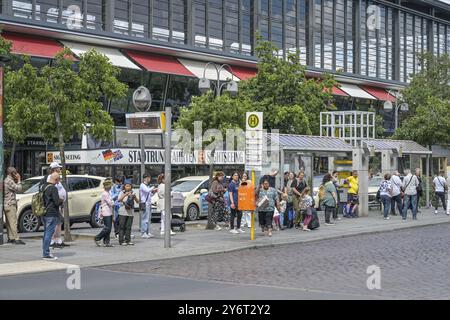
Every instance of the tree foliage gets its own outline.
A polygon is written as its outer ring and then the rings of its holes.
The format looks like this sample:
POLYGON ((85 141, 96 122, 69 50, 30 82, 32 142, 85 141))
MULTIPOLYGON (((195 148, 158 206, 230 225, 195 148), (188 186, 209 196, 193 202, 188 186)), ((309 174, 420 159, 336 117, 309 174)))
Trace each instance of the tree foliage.
POLYGON ((215 100, 213 94, 194 98, 189 108, 182 111, 177 123, 177 127, 192 130, 194 121, 202 121, 204 129, 214 128, 222 129, 238 127, 245 130, 245 111, 264 111, 264 129, 279 129, 281 133, 310 134, 318 134, 320 129, 320 112, 335 108, 331 103, 331 89, 335 82, 331 76, 327 75, 322 80, 306 78, 306 67, 300 64, 299 56, 295 54, 289 54, 286 60, 278 58, 277 53, 278 49, 270 41, 260 41, 256 49, 256 53, 259 61, 257 65, 258 71, 257 75, 250 79, 239 82, 239 93, 235 99, 225 94, 215 100))
POLYGON ((420 56, 420 62, 423 67, 420 73, 413 76, 410 84, 402 93, 402 100, 408 104, 409 110, 406 114, 406 118, 402 121, 401 126, 394 135, 394 138, 412 140, 424 145, 430 146, 434 144, 447 144, 450 140, 450 59, 448 55, 435 56, 430 53, 426 53, 420 56))

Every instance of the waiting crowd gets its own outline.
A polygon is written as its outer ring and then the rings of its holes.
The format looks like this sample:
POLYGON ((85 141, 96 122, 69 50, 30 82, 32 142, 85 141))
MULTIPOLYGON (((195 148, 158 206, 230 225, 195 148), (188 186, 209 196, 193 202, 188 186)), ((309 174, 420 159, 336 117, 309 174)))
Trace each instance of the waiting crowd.
MULTIPOLYGON (((100 233, 94 239, 97 246, 113 247, 110 240, 110 235, 114 226, 115 237, 121 246, 133 246, 131 230, 132 229, 135 203, 138 204, 142 215, 140 229, 142 239, 147 239, 155 237, 150 233, 151 217, 151 199, 154 194, 158 195, 157 208, 161 213, 161 236, 168 230, 174 236, 172 229, 164 224, 165 219, 164 200, 165 196, 164 173, 157 177, 158 187, 150 186, 151 177, 145 174, 139 190, 139 196, 133 193, 131 179, 106 179, 103 184, 104 190, 101 196, 98 217, 103 220, 104 226, 100 233)), ((306 181, 303 170, 296 175, 292 172, 285 172, 283 186, 276 188, 276 178, 278 171, 274 169, 269 174, 262 176, 255 188, 255 203, 259 224, 263 233, 271 238, 272 232, 294 227, 306 231, 317 229, 320 225, 311 188, 306 181)), ((236 171, 228 182, 223 172, 217 172, 205 198, 208 203, 208 218, 207 229, 221 230, 220 221, 232 234, 245 233, 245 227, 251 228, 251 211, 239 210, 238 192, 240 185, 253 183, 245 172, 241 175, 236 171)), ((43 259, 48 260, 58 259, 50 252, 50 247, 61 248, 68 246, 61 240, 61 226, 63 222, 64 205, 68 194, 60 182, 61 166, 55 162, 50 165, 50 172, 40 181, 40 189, 43 194, 45 213, 42 218, 44 227, 43 246, 43 259)), ((396 207, 403 220, 407 220, 407 213, 410 208, 415 221, 417 217, 419 200, 423 189, 420 169, 416 169, 414 176, 407 168, 402 180, 398 171, 392 174, 385 174, 378 190, 377 197, 383 205, 384 219, 389 220, 389 214, 396 215, 396 207)), ((340 190, 343 186, 339 184, 338 172, 326 173, 318 190, 319 206, 324 212, 326 226, 333 226, 335 221, 342 219, 337 215, 340 208, 345 218, 354 218, 358 216, 359 184, 357 171, 353 171, 352 175, 344 180, 344 184, 348 186, 347 201, 340 201, 340 190)), ((14 167, 7 168, 7 176, 4 181, 5 196, 4 203, 8 239, 8 243, 24 245, 17 232, 17 208, 16 193, 21 190, 21 178, 14 167)), ((441 200, 444 211, 449 216, 445 196, 448 191, 448 184, 442 171, 433 180, 434 195, 431 203, 438 215, 438 205, 441 200)))

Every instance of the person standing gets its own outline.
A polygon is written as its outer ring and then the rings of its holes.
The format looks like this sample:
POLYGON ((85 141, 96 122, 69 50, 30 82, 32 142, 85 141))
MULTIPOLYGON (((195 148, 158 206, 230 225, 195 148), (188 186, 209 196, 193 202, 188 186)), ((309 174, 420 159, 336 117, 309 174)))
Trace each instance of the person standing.
POLYGON ((4 197, 4 206, 6 222, 6 226, 8 238, 7 242, 13 244, 22 245, 26 244, 19 238, 17 227, 17 206, 16 193, 22 190, 21 181, 21 176, 14 167, 8 167, 7 170, 7 176, 4 181, 4 188, 5 192, 4 197))
POLYGON ((229 199, 230 203, 231 212, 230 219, 230 233, 235 234, 242 233, 246 232, 241 228, 242 211, 238 209, 238 197, 239 179, 239 175, 236 171, 232 177, 232 179, 228 186, 229 199), (234 227, 234 221, 236 217, 236 230, 234 227))
POLYGON ((101 196, 100 209, 100 213, 99 215, 102 220, 103 218, 104 226, 102 230, 94 239, 97 246, 101 246, 101 241, 102 239, 105 247, 115 247, 110 242, 110 235, 112 228, 112 221, 114 201, 112 199, 110 193, 112 186, 112 180, 106 179, 103 183, 104 190, 101 196))
MULTIPOLYGON (((251 228, 252 219, 251 218, 251 211, 245 210, 243 212, 242 222, 243 220, 243 227, 248 226, 246 227, 251 228)), ((241 184, 246 183, 250 183, 252 182, 248 180, 248 177, 247 173, 243 173, 242 177, 241 184)))
MULTIPOLYGON (((61 201, 60 204, 60 218, 56 226, 55 231, 52 237, 50 245, 53 248, 57 248, 61 249, 70 246, 63 242, 61 237, 61 233, 62 225, 64 221, 64 207, 67 196, 67 193, 64 187, 60 181, 61 173, 61 168, 63 167, 56 162, 52 162, 50 165, 50 174, 55 173, 55 171, 59 175, 55 185, 58 191, 59 196, 61 201)), ((48 175, 43 178, 40 183, 42 185, 50 180, 50 176, 48 175)))
POLYGON ((383 205, 384 213, 384 220, 389 220, 389 212, 391 209, 391 199, 393 190, 392 186, 391 177, 392 176, 388 173, 384 175, 384 179, 381 183, 379 188, 380 194, 380 198, 383 205))
MULTIPOLYGON (((165 176, 164 174, 160 174, 157 179, 158 186, 157 189, 158 200, 157 203, 157 210, 161 212, 161 228, 160 235, 164 235, 165 233, 166 228, 167 230, 165 223, 165 212, 166 214, 165 207, 165 176)), ((171 227, 169 227, 171 236, 177 234, 171 230, 171 227)))
POLYGON ((359 191, 359 187, 358 172, 357 170, 353 170, 352 175, 346 179, 349 185, 347 204, 351 209, 349 215, 353 217, 357 217, 357 212, 359 201, 358 193, 359 191))
POLYGON ((263 183, 266 179, 268 181, 271 188, 275 188, 276 186, 276 177, 278 174, 278 170, 276 169, 272 169, 270 173, 261 177, 260 181, 260 185, 261 187, 263 183))
POLYGON ((445 198, 445 194, 447 193, 448 189, 447 181, 444 177, 444 171, 440 171, 438 176, 435 177, 433 181, 434 190, 436 199, 435 210, 435 214, 438 214, 439 200, 440 199, 442 203, 444 211, 444 213, 448 214, 447 211, 447 204, 445 198))
POLYGON ((222 183, 225 176, 223 172, 217 172, 214 177, 212 182, 210 188, 208 195, 211 199, 211 203, 209 203, 208 208, 208 222, 206 228, 207 229, 221 230, 222 229, 217 223, 218 217, 224 215, 226 210, 225 205, 225 201, 224 197, 225 189, 222 183))
POLYGON ((262 187, 259 188, 257 195, 258 199, 258 203, 259 203, 266 199, 265 203, 262 207, 258 208, 258 212, 259 222, 263 233, 268 235, 270 238, 272 235, 272 221, 275 209, 275 206, 281 213, 281 209, 279 203, 278 197, 278 193, 276 189, 270 186, 269 180, 263 180, 262 187))
POLYGON ((422 178, 421 174, 421 170, 420 168, 416 168, 415 170, 415 174, 419 182, 419 184, 417 187, 417 197, 416 204, 417 212, 420 213, 419 208, 420 197, 422 196, 423 192, 422 178))
POLYGON ((118 200, 121 205, 119 209, 119 244, 124 246, 131 245, 135 245, 131 241, 131 232, 133 220, 134 203, 139 203, 139 200, 132 190, 132 185, 131 180, 124 180, 124 188, 118 196, 118 200))
POLYGON ((147 239, 155 237, 150 233, 151 219, 151 198, 154 191, 154 187, 150 186, 151 178, 149 174, 143 174, 143 182, 141 183, 139 193, 140 191, 140 210, 142 215, 141 222, 140 230, 142 238, 147 239))
POLYGON ((325 194, 323 200, 323 204, 325 207, 325 225, 330 226, 335 224, 331 222, 331 216, 334 215, 334 211, 336 210, 337 196, 337 192, 335 187, 332 181, 332 176, 328 173, 324 176, 323 180, 322 184, 323 184, 325 190, 325 194))
MULTIPOLYGON (((287 207, 285 211, 285 215, 283 219, 284 223, 284 226, 288 228, 292 228, 294 225, 294 217, 295 213, 294 206, 294 190, 296 190, 297 185, 297 181, 293 172, 290 172, 289 175, 288 182, 287 180, 286 186, 283 191, 284 194, 287 194, 288 198, 287 203, 287 207)), ((298 206, 298 201, 296 198, 297 204, 298 206)), ((269 184, 270 186, 270 181, 269 184)))
POLYGON ((400 174, 398 170, 395 170, 391 178, 392 193, 391 202, 391 215, 396 215, 395 208, 395 204, 397 204, 398 212, 399 210, 399 215, 402 215, 402 193, 401 195, 402 182, 400 178, 400 174))
POLYGON ((303 191, 301 197, 302 204, 302 208, 304 208, 305 212, 305 216, 303 224, 303 231, 312 231, 308 228, 312 219, 313 211, 315 210, 313 207, 313 199, 310 194, 310 190, 311 191, 309 187, 306 187, 303 191))
POLYGON ((122 182, 122 178, 118 176, 114 179, 114 184, 111 189, 110 193, 111 197, 114 202, 113 210, 114 212, 113 221, 115 237, 117 240, 119 237, 119 212, 120 204, 118 201, 118 197, 123 187, 122 182))
POLYGON ((44 228, 43 245, 43 260, 55 260, 59 259, 50 253, 50 247, 51 239, 55 231, 57 225, 60 221, 60 210, 61 200, 56 185, 59 180, 59 173, 55 171, 48 176, 48 182, 45 182, 44 185, 40 186, 41 190, 43 190, 43 197, 45 209, 45 213, 43 217, 44 228))
POLYGON ((340 197, 340 193, 339 176, 338 177, 339 173, 337 171, 333 171, 332 174, 332 181, 336 189, 337 200, 336 209, 333 215, 333 220, 337 220, 340 221, 341 219, 338 215, 340 208, 340 201, 341 201, 340 197))
POLYGON ((304 171, 300 171, 297 176, 296 183, 294 190, 294 207, 295 213, 294 226, 299 227, 301 222, 303 221, 302 210, 300 210, 300 208, 301 196, 303 192, 308 186, 307 181, 306 183, 305 175, 304 171))
POLYGON ((402 215, 402 219, 405 220, 407 219, 407 212, 411 202, 412 208, 413 220, 417 220, 417 205, 416 207, 417 202, 416 197, 417 199, 417 187, 419 182, 417 177, 412 175, 410 169, 405 169, 405 177, 402 184, 402 188, 404 191, 404 202, 402 215))

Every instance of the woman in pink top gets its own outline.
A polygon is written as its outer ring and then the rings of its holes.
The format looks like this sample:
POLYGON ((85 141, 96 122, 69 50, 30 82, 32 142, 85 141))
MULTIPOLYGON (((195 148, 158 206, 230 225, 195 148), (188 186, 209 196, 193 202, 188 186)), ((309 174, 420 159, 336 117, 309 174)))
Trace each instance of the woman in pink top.
POLYGON ((103 182, 104 191, 101 196, 100 211, 99 215, 103 220, 104 226, 101 232, 94 239, 97 246, 101 247, 101 242, 102 238, 105 247, 114 247, 110 242, 110 235, 112 227, 112 210, 114 203, 112 199, 110 194, 110 190, 112 186, 112 181, 107 179, 103 182))

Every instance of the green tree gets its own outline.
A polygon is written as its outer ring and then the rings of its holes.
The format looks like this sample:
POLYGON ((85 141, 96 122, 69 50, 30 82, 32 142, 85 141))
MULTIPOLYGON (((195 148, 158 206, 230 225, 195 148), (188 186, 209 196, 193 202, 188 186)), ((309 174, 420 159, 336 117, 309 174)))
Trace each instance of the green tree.
MULTIPOLYGON (((77 135, 81 135, 87 132, 99 139, 112 140, 113 120, 103 107, 102 100, 125 96, 128 87, 117 80, 120 69, 112 65, 106 56, 94 50, 89 51, 81 55, 79 61, 75 61, 69 49, 65 47, 56 57, 52 64, 37 70, 27 62, 21 69, 11 72, 7 79, 7 95, 11 94, 15 103, 10 106, 6 119, 9 130, 18 134, 28 134, 32 133, 41 135, 45 140, 58 146, 61 155, 62 175, 62 181, 67 191, 65 156, 65 143, 77 135), (17 99, 13 98, 15 92, 20 90, 21 94, 17 99), (26 77, 31 77, 32 81, 23 82, 26 77)), ((66 241, 71 241, 68 206, 66 202, 64 213, 65 235, 66 241)))
POLYGON ((400 127, 394 135, 394 138, 412 140, 417 142, 430 148, 433 144, 448 143, 450 139, 450 58, 448 54, 442 55, 438 57, 430 53, 425 53, 418 56, 420 63, 423 67, 421 71, 412 77, 410 84, 402 91, 402 101, 408 103, 409 111, 405 115, 400 127))

